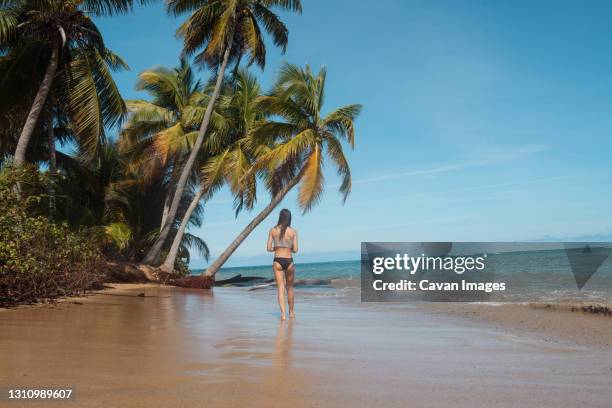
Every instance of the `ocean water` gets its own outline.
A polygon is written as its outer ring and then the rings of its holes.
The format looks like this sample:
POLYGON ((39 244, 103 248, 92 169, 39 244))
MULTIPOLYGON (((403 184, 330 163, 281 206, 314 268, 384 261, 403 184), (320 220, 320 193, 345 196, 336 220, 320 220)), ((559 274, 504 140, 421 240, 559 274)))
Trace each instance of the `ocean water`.
MULTIPOLYGON (((296 262, 296 271, 295 284, 296 290, 301 296, 318 297, 359 297, 360 291, 360 278, 361 270, 360 261, 335 261, 333 262, 305 263, 296 262)), ((217 273, 216 280, 228 279, 237 275, 262 277, 264 279, 240 285, 252 289, 259 287, 264 291, 274 291, 276 286, 269 286, 268 282, 274 279, 271 262, 270 265, 223 268, 217 273)), ((200 274, 202 270, 194 270, 193 274, 200 274)))
MULTIPOLYGON (((494 296, 491 300, 503 302, 566 302, 583 301, 612 303, 612 256, 602 263, 596 271, 587 281, 583 288, 579 289, 566 252, 559 250, 546 250, 542 251, 532 251, 489 254, 489 259, 494 266, 494 273, 488 277, 493 280, 507 283, 507 290, 494 296)), ((296 289, 307 293, 325 296, 340 296, 359 295, 361 270, 361 261, 355 260, 317 263, 296 263, 296 289)), ((244 286, 261 286, 263 291, 276 289, 266 284, 273 276, 271 265, 263 266, 255 266, 224 268, 217 274, 217 280, 227 279, 237 275, 248 276, 257 276, 264 279, 245 284, 244 286)))

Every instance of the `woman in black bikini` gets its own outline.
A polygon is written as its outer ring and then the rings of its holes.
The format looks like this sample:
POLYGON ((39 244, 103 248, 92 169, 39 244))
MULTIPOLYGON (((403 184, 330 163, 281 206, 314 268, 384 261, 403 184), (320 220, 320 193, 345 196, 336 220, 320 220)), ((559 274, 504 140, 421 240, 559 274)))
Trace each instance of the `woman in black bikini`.
POLYGON ((280 212, 278 222, 276 226, 270 230, 267 243, 267 252, 274 252, 273 269, 276 281, 278 292, 278 300, 281 311, 281 320, 286 320, 285 293, 289 304, 289 317, 294 319, 294 277, 295 269, 292 257, 292 253, 297 253, 298 249, 297 233, 294 229, 290 227, 291 221, 291 214, 289 210, 284 209, 280 212))

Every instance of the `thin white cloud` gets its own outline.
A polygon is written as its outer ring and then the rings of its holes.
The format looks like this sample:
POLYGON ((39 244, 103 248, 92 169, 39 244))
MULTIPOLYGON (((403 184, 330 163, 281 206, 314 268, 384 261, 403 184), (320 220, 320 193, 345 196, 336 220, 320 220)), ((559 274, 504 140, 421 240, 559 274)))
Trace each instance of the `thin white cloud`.
POLYGON ((571 179, 583 176, 581 175, 564 175, 560 176, 547 177, 534 179, 528 179, 502 183, 483 185, 473 186, 455 190, 448 190, 439 193, 450 192, 463 191, 467 191, 485 189, 491 189, 501 187, 508 187, 541 183, 560 180, 567 179, 571 179))
POLYGON ((417 219, 412 221, 401 223, 397 223, 373 227, 371 226, 367 229, 374 229, 378 228, 383 229, 389 228, 406 227, 417 225, 437 224, 442 223, 449 223, 471 219, 479 218, 479 214, 469 214, 465 215, 452 216, 444 217, 440 217, 424 219, 417 219))
MULTIPOLYGON (((460 188, 420 192, 412 192, 409 194, 394 195, 390 197, 378 197, 374 200, 369 199, 357 201, 349 201, 351 206, 368 204, 392 201, 396 201, 400 199, 407 198, 412 199, 434 197, 442 195, 464 193, 472 191, 485 190, 495 190, 496 188, 511 187, 543 183, 547 183, 553 181, 573 179, 579 178, 585 176, 584 174, 575 174, 571 175, 566 175, 549 177, 525 179, 515 181, 492 184, 469 186, 460 188)), ((478 199, 483 199, 480 195, 478 199)), ((448 202, 448 199, 444 201, 448 202)))
POLYGON ((352 184, 361 184, 377 182, 408 177, 436 174, 495 164, 514 160, 546 150, 545 146, 529 146, 524 148, 518 149, 500 154, 493 158, 476 160, 471 160, 455 163, 446 164, 426 169, 407 171, 354 180, 352 184))

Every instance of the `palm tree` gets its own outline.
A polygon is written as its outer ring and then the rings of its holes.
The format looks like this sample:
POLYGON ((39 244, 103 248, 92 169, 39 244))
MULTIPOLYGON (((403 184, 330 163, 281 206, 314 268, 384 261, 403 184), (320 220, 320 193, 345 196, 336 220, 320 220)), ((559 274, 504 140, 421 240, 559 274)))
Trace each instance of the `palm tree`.
MULTIPOLYGON (((130 113, 129 119, 121 133, 120 145, 123 155, 129 158, 129 168, 134 171, 139 169, 145 180, 150 181, 157 178, 164 180, 167 186, 159 231, 164 225, 166 220, 181 166, 195 140, 204 112, 204 107, 208 98, 200 82, 195 80, 192 70, 186 58, 182 58, 178 67, 171 69, 160 67, 147 70, 140 74, 136 89, 145 91, 152 97, 152 101, 140 100, 130 100, 126 102, 130 113)), ((212 119, 214 127, 222 127, 222 117, 213 112, 212 119)))
POLYGON ((114 125, 119 121, 126 108, 110 75, 112 69, 127 68, 124 62, 105 47, 101 33, 88 15, 101 16, 127 12, 132 8, 133 0, 5 0, 0 3, 0 52, 8 58, 18 58, 22 51, 33 46, 46 56, 48 62, 19 136, 13 159, 17 165, 24 163, 27 149, 54 82, 61 79, 64 103, 69 107, 73 130, 88 148, 87 153, 92 157, 105 127, 114 125))
POLYGON ((169 0, 168 11, 176 16, 191 12, 190 16, 179 28, 177 34, 184 40, 184 51, 189 55, 195 54, 196 61, 217 69, 216 82, 195 142, 180 175, 166 222, 157 239, 143 260, 147 264, 157 263, 161 251, 176 217, 179 204, 186 184, 206 135, 213 107, 219 95, 226 68, 230 61, 238 61, 243 54, 250 53, 249 64, 254 63, 263 68, 265 64, 265 45, 260 24, 270 34, 275 44, 285 51, 288 40, 288 29, 271 9, 275 7, 286 10, 301 12, 301 0, 169 0))
POLYGON ((343 179, 339 189, 345 201, 351 190, 351 176, 349 164, 343 152, 342 141, 346 141, 352 149, 354 145, 354 122, 361 109, 361 105, 349 105, 335 110, 325 116, 322 115, 326 73, 324 68, 315 76, 308 65, 303 69, 291 64, 285 64, 281 69, 276 85, 271 95, 263 103, 270 114, 283 118, 283 122, 271 121, 263 123, 256 132, 264 140, 271 137, 277 139, 277 144, 268 150, 265 142, 263 151, 251 171, 262 171, 266 184, 272 195, 271 201, 243 230, 228 247, 205 272, 205 276, 213 276, 246 238, 274 209, 292 188, 299 184, 298 205, 307 213, 320 199, 324 188, 323 161, 325 151, 343 179))
POLYGON ((193 212, 202 198, 209 199, 215 191, 225 183, 229 185, 235 196, 235 208, 237 213, 244 208, 251 209, 256 197, 254 188, 244 189, 245 184, 253 186, 256 180, 253 174, 248 174, 253 162, 255 155, 252 142, 253 132, 264 123, 266 114, 260 105, 262 98, 261 89, 255 77, 244 70, 237 70, 233 85, 227 89, 227 94, 221 95, 218 105, 218 109, 227 119, 229 131, 225 136, 220 138, 218 147, 210 147, 214 152, 206 161, 202 168, 200 187, 183 217, 180 225, 164 262, 159 268, 166 272, 171 272, 174 266, 182 238, 193 212))

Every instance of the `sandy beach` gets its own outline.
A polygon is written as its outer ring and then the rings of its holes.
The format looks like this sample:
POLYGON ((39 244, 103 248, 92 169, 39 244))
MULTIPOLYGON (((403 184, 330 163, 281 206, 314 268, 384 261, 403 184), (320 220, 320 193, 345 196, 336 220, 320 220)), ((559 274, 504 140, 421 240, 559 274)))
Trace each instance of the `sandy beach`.
MULTIPOLYGON (((113 289, 83 298, 65 300, 55 305, 0 310, 0 370, 1 406, 156 407, 202 407, 253 406, 338 407, 361 406, 400 407, 482 406, 493 407, 608 407, 612 396, 611 318, 545 310, 505 312, 519 319, 514 323, 464 305, 452 314, 446 306, 375 304, 361 304, 354 298, 319 297, 298 292, 297 320, 279 323, 273 290, 249 291, 239 288, 217 288, 212 292, 145 285, 118 285, 113 289), (7 388, 72 388, 75 396, 69 401, 23 401, 7 400, 7 388), (595 326, 603 329, 577 337, 567 330, 570 326, 577 332, 587 333, 595 326), (571 326, 558 323, 573 318, 571 326), (536 323, 545 314, 546 325, 536 323)), ((489 306, 483 310, 504 310, 489 306)))

